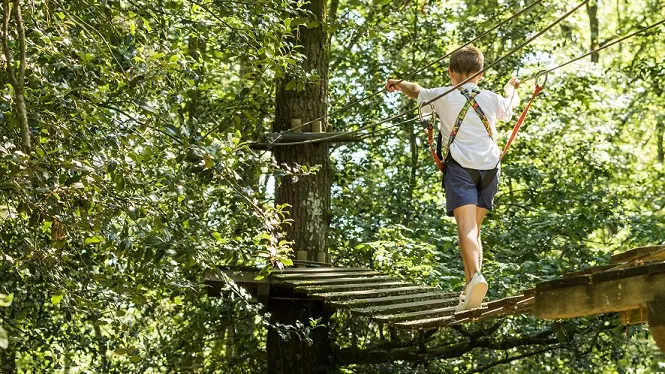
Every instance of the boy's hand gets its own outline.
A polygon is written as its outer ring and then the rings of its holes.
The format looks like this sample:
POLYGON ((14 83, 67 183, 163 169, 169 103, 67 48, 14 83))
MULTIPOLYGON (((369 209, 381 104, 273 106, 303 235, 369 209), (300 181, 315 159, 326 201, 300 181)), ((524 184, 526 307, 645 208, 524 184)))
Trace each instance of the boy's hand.
POLYGON ((516 90, 518 88, 521 82, 520 81, 517 77, 512 77, 508 83, 509 84, 513 86, 516 90))
POLYGON ((386 91, 389 92, 402 91, 402 88, 401 88, 399 83, 397 82, 401 82, 401 80, 395 79, 389 79, 385 87, 386 91))

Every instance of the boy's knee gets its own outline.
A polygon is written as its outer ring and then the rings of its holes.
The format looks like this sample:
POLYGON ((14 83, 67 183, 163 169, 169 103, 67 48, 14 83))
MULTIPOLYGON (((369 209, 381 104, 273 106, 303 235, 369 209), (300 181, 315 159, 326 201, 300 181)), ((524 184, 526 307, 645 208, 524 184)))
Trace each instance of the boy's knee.
POLYGON ((477 239, 479 236, 479 232, 477 224, 474 222, 459 222, 458 225, 458 232, 460 237, 468 237, 473 239, 477 239))

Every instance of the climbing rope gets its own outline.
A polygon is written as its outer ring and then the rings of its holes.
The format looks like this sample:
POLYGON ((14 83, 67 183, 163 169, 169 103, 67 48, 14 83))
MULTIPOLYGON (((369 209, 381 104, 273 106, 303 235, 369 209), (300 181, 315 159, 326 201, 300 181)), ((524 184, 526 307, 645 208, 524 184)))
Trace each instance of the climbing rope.
MULTIPOLYGON (((665 19, 626 35, 618 39, 599 48, 574 58, 564 63, 538 73, 522 81, 522 83, 531 80, 535 79, 540 75, 544 73, 550 73, 589 56, 593 53, 598 52, 620 43, 639 34, 652 29, 665 23, 665 19)), ((316 143, 328 140, 345 135, 357 133, 365 129, 383 124, 394 120, 407 114, 412 113, 412 110, 408 110, 379 121, 368 124, 359 128, 354 131, 322 138, 298 142, 282 143, 276 143, 273 145, 296 145, 316 143)), ((504 59, 512 53, 514 53, 513 49, 500 59, 504 59)), ((449 90, 435 99, 438 99, 453 91, 449 90)), ((559 23, 561 19, 554 22, 559 23)))
MULTIPOLYGON (((500 28, 542 2, 544 0, 538 0, 515 13, 508 18, 499 22, 490 28, 486 30, 470 41, 460 46, 454 50, 435 60, 430 63, 411 72, 395 83, 398 84, 405 80, 409 79, 444 60, 454 53, 474 43, 494 31, 500 28)), ((279 134, 286 134, 302 128, 313 123, 343 112, 348 109, 385 92, 387 88, 383 87, 380 90, 374 93, 366 95, 345 105, 339 109, 309 121, 305 122, 300 125, 294 127, 280 132, 279 134)))
MULTIPOLYGON (((574 8, 559 18, 542 30, 527 40, 500 57, 491 64, 480 71, 424 104, 427 105, 447 95, 473 79, 517 52, 519 50, 530 43, 543 34, 558 24, 584 5, 591 0, 584 0, 574 8)), ((365 125, 353 131, 341 134, 332 135, 328 137, 294 142, 276 143, 282 133, 279 134, 269 142, 269 146, 283 146, 300 145, 318 143, 331 140, 339 137, 356 133, 368 128, 380 125, 413 112, 413 110, 408 110, 401 113, 394 115, 383 120, 365 125)))
POLYGON ((573 13, 590 1, 591 0, 584 0, 571 10, 539 32, 496 60, 491 64, 454 86, 448 90, 428 101, 423 104, 426 105, 430 104, 454 91, 482 74, 489 69, 497 65, 504 60, 524 47, 529 44, 542 35, 564 20, 573 13))

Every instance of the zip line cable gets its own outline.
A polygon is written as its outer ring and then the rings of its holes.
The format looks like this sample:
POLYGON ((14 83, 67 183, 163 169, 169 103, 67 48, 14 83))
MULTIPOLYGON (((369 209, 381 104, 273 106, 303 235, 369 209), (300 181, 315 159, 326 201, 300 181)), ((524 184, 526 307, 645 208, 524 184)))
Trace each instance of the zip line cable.
POLYGON ((375 129, 365 134, 362 134, 361 137, 362 140, 368 139, 375 136, 379 135, 381 133, 396 127, 400 127, 406 124, 417 121, 419 117, 414 117, 414 118, 386 126, 375 129))
MULTIPOLYGON (((544 0, 537 0, 531 4, 510 16, 510 17, 496 24, 479 35, 470 41, 460 46, 454 50, 426 65, 408 74, 403 78, 398 80, 394 85, 400 83, 405 80, 409 79, 444 60, 454 53, 467 46, 472 44, 521 15, 542 2, 544 0)), ((281 133, 288 133, 312 123, 340 113, 347 109, 376 96, 386 91, 386 87, 382 87, 379 91, 362 97, 347 104, 341 108, 330 113, 306 122, 294 128, 286 130, 281 133)))
POLYGON ((421 104, 422 106, 431 104, 437 100, 460 88, 463 85, 469 82, 484 73, 484 72, 498 64, 519 50, 526 46, 561 22, 573 13, 590 1, 591 0, 585 0, 569 11, 561 17, 551 24, 504 55, 500 57, 491 64, 454 86, 448 90, 428 101, 421 104))
POLYGON ((543 74, 549 73, 569 65, 580 60, 585 58, 593 54, 603 50, 620 43, 636 35, 652 29, 665 23, 665 19, 648 26, 641 29, 637 30, 614 41, 568 61, 562 64, 556 66, 552 68, 543 70, 537 73, 522 81, 522 83, 536 78, 543 74))
MULTIPOLYGON (((491 64, 433 99, 423 103, 421 105, 428 105, 458 89, 460 87, 483 73, 487 70, 495 66, 554 27, 568 17, 591 0, 584 0, 579 4, 539 32, 519 45, 500 57, 491 64)), ((275 139, 269 143, 269 146, 283 146, 300 145, 318 143, 331 140, 343 136, 357 133, 367 128, 377 126, 413 112, 413 109, 411 109, 386 118, 375 123, 370 123, 350 132, 343 133, 315 139, 293 142, 279 143, 275 142, 280 138, 281 132, 275 139)))

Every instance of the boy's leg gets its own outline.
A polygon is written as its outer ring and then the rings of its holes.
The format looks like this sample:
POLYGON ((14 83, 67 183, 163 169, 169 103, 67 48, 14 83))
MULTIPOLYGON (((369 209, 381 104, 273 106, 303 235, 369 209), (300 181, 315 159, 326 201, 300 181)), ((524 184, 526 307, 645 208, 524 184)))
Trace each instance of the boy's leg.
POLYGON ((465 268, 466 284, 470 282, 472 276, 479 270, 481 249, 478 244, 479 229, 476 216, 477 205, 473 204, 469 204, 457 208, 453 211, 458 227, 458 234, 462 257, 465 268))
POLYGON ((479 257, 479 270, 482 271, 483 257, 483 248, 481 238, 481 230, 482 222, 487 212, 487 209, 478 207, 476 207, 476 219, 478 230, 477 241, 478 243, 480 256, 479 257))

